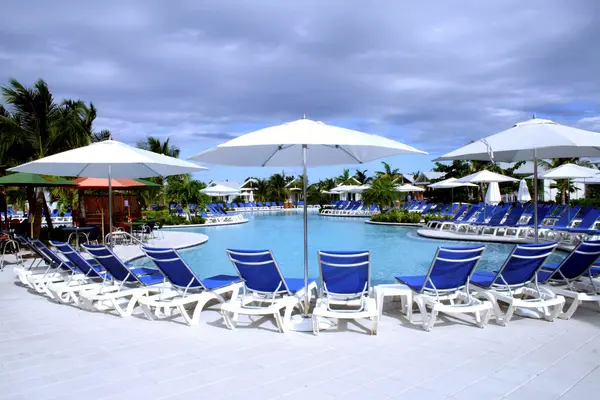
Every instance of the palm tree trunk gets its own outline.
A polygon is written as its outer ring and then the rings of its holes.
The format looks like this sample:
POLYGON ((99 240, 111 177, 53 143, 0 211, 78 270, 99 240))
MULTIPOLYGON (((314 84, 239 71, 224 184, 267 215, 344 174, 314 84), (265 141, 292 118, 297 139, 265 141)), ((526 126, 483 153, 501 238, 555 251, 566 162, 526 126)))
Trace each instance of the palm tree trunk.
MULTIPOLYGON (((36 202, 35 189, 31 186, 27 186, 26 190, 28 203, 29 207, 29 220, 31 224, 31 216, 35 214, 36 206, 36 202)), ((30 232, 29 229, 28 232, 30 232)))
MULTIPOLYGON (((53 226, 52 221, 50 214, 50 212, 46 212, 45 216, 47 225, 50 232, 54 231, 53 230, 53 226)), ((43 194, 43 189, 42 192, 42 197, 43 201, 42 206, 43 207, 42 210, 48 210, 48 206, 44 195, 43 194)))
POLYGON ((36 196, 35 194, 36 200, 35 202, 36 206, 34 216, 34 236, 38 238, 40 237, 42 217, 43 208, 45 201, 43 189, 39 188, 36 188, 36 196))

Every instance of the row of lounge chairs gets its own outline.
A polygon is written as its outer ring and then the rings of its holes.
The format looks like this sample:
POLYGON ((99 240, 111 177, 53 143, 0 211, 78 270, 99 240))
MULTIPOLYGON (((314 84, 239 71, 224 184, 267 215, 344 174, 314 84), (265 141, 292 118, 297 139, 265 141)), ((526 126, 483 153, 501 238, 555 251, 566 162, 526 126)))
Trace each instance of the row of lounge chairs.
MULTIPOLYGON (((487 206, 483 203, 469 206, 463 205, 456 206, 450 213, 444 215, 452 218, 448 220, 429 221, 426 227, 430 229, 446 230, 458 233, 480 235, 511 236, 515 238, 532 238, 535 231, 534 220, 534 205, 524 206, 520 204, 513 205, 487 206)), ((578 206, 573 207, 557 205, 539 205, 538 210, 538 229, 540 237, 574 244, 580 241, 600 235, 600 230, 596 229, 600 218, 600 211, 591 206, 582 209, 578 206)))
MULTIPOLYGON (((271 315, 281 333, 290 330, 293 310, 306 311, 313 295, 317 296, 313 317, 313 332, 318 335, 321 319, 369 319, 372 324, 370 331, 376 333, 383 303, 377 294, 379 286, 372 288, 370 279, 371 255, 369 251, 318 251, 320 278, 308 280, 308 297, 303 279, 288 278, 283 275, 271 251, 228 249, 226 253, 237 275, 218 275, 203 279, 187 264, 175 249, 141 247, 156 268, 140 267, 125 263, 109 247, 84 245, 88 258, 67 243, 51 242, 52 248, 37 240, 19 239, 38 258, 31 266, 15 266, 15 273, 22 283, 60 303, 73 304, 90 311, 112 311, 123 317, 129 316, 139 307, 148 319, 170 318, 175 314, 181 314, 188 325, 199 323, 201 312, 209 301, 217 299, 226 326, 234 330, 240 315, 271 315)), ((531 309, 550 321, 558 317, 569 319, 582 301, 600 302, 599 282, 600 268, 593 265, 600 255, 600 241, 581 242, 560 264, 548 264, 547 260, 557 246, 557 242, 517 245, 505 261, 492 271, 478 271, 477 267, 485 250, 485 246, 439 247, 427 273, 420 276, 396 276, 407 302, 405 311, 411 323, 413 302, 419 307, 423 329, 431 330, 439 313, 455 314, 474 313, 477 326, 485 327, 492 315, 499 325, 507 325, 517 309, 531 309), (565 312, 565 297, 570 298, 571 303, 565 312)))
POLYGON ((374 214, 379 212, 378 207, 374 204, 369 205, 365 204, 361 201, 355 201, 335 200, 330 203, 329 207, 324 208, 320 211, 320 215, 347 216, 356 216, 361 217, 370 216, 374 214))
POLYGON ((234 210, 243 212, 250 211, 261 211, 280 210, 284 208, 284 202, 247 202, 245 203, 226 203, 227 208, 234 209, 234 210))

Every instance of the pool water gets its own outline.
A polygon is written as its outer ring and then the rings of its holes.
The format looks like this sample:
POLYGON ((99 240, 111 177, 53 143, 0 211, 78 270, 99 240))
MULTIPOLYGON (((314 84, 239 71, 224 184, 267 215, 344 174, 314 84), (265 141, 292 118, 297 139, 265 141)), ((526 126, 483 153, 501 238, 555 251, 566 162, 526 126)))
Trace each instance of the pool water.
MULTIPOLYGON (((394 283, 394 276, 426 274, 436 250, 440 246, 455 246, 468 245, 473 243, 427 239, 417 235, 416 228, 365 224, 365 218, 356 218, 324 217, 311 210, 309 217, 309 271, 311 277, 318 277, 317 250, 370 250, 372 257, 372 267, 371 276, 373 284, 394 283)), ((284 275, 290 277, 303 277, 303 236, 302 213, 298 210, 290 211, 249 213, 245 215, 250 221, 244 224, 218 227, 186 228, 177 230, 201 233, 210 236, 206 244, 181 251, 186 262, 203 278, 221 273, 236 274, 225 252, 226 248, 245 249, 271 249, 284 275)), ((514 245, 488 243, 482 260, 479 265, 480 269, 492 270, 500 267, 514 245)), ((552 256, 557 263, 562 257, 559 253, 552 256)), ((136 263, 147 263, 147 260, 140 260, 136 263)))

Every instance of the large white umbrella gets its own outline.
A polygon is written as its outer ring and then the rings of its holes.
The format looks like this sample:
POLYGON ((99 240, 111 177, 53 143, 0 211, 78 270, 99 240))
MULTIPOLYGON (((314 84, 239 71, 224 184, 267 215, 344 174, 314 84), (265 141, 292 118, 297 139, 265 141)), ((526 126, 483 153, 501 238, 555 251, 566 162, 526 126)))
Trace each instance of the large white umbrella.
POLYGON ((112 140, 106 140, 83 147, 70 150, 40 159, 9 169, 9 171, 24 172, 60 176, 72 176, 98 178, 108 178, 109 206, 109 228, 112 233, 112 178, 127 178, 131 179, 184 174, 207 169, 190 162, 140 149, 112 140))
POLYGON ((536 242, 538 237, 537 204, 537 159, 556 158, 594 157, 600 156, 600 133, 588 131, 561 125, 549 120, 536 118, 516 124, 511 128, 479 140, 439 157, 437 160, 479 160, 496 162, 534 161, 534 224, 536 242))
MULTIPOLYGON (((192 157, 193 160, 216 164, 240 166, 303 166, 303 189, 304 199, 307 199, 307 166, 318 166, 348 164, 361 164, 384 157, 403 154, 428 154, 410 146, 382 137, 305 119, 266 128, 243 135, 192 157)), ((308 219, 307 202, 304 201, 303 219, 304 223, 304 279, 308 297, 308 219)), ((311 328, 309 323, 302 328, 311 328)))
POLYGON ((492 205, 496 205, 501 202, 501 196, 498 182, 490 182, 485 198, 485 203, 488 204, 492 205))
POLYGON ((525 203, 531 201, 531 197, 528 188, 526 181, 523 178, 520 182, 519 188, 517 194, 517 201, 521 203, 525 203))

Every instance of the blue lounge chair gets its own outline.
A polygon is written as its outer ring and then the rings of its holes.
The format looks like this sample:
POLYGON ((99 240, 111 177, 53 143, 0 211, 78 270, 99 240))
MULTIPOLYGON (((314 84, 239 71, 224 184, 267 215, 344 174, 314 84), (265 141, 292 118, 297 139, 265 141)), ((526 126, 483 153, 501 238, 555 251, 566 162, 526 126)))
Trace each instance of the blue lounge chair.
POLYGON ((371 334, 376 334, 379 315, 374 297, 369 296, 371 292, 370 277, 370 252, 366 251, 318 251, 321 283, 320 288, 320 295, 313 313, 313 332, 316 336, 319 332, 320 318, 355 319, 370 318, 373 324, 371 330, 371 334))
POLYGON ((80 292, 80 305, 89 310, 102 311, 115 310, 121 317, 130 316, 138 303, 139 299, 145 296, 162 292, 165 288, 165 277, 158 270, 144 267, 137 267, 123 262, 109 247, 85 244, 81 246, 112 276, 113 283, 117 285, 117 290, 106 293, 80 292))
MULTIPOLYGON (((504 230, 500 229, 495 233, 498 234, 502 232, 505 236, 510 234, 515 236, 515 238, 519 238, 522 233, 524 237, 526 237, 531 228, 534 226, 535 219, 533 216, 528 219, 526 223, 517 223, 512 225, 508 224, 509 223, 504 224, 504 230)), ((546 217, 550 210, 549 208, 543 208, 538 210, 538 223, 544 221, 546 217)))
POLYGON ((453 220, 447 221, 439 221, 440 223, 438 226, 440 230, 444 230, 446 228, 451 229, 456 229, 458 224, 468 223, 474 215, 482 209, 482 206, 478 205, 473 205, 462 217, 457 214, 453 220))
MULTIPOLYGON (((228 302, 222 305, 221 310, 226 324, 231 330, 236 327, 239 314, 252 315, 272 315, 275 319, 279 331, 283 333, 287 331, 291 322, 291 315, 294 308, 299 307, 305 310, 311 300, 305 296, 306 290, 304 278, 285 278, 282 273, 271 251, 267 250, 247 250, 227 249, 226 253, 244 283, 241 296, 233 298, 228 302), (284 311, 283 318, 280 312, 284 311)), ((308 284, 309 297, 312 291, 316 292, 317 286, 314 279, 309 279, 308 284)))
MULTIPOLYGON (((154 296, 148 296, 140 298, 139 303, 147 318, 153 321, 158 314, 158 310, 175 309, 180 313, 188 325, 197 325, 201 312, 208 301, 217 300, 220 304, 225 302, 224 295, 229 294, 233 296, 242 287, 240 277, 231 275, 217 275, 203 279, 194 272, 175 249, 157 248, 142 246, 143 251, 162 273, 171 284, 171 290, 154 296), (191 304, 194 309, 189 309, 191 304)), ((171 315, 170 311, 167 315, 171 315)))
POLYGON ((468 246, 464 247, 439 247, 426 275, 416 276, 397 276, 396 280, 408 286, 414 292, 408 308, 412 307, 412 301, 416 302, 421 313, 423 330, 431 331, 439 312, 451 314, 458 313, 474 313, 477 325, 483 328, 488 322, 492 308, 491 304, 475 298, 470 292, 469 281, 481 258, 486 246, 468 246), (431 314, 427 316, 427 307, 431 308, 431 314))
POLYGON ((441 227, 444 222, 455 222, 459 220, 463 215, 468 206, 469 205, 462 205, 456 209, 454 214, 452 220, 448 221, 439 221, 433 220, 428 223, 427 228, 434 229, 441 227))
POLYGON ((516 308, 524 308, 543 309, 545 318, 551 322, 561 313, 564 303, 564 298, 539 289, 537 282, 537 274, 558 244, 554 242, 549 243, 517 245, 500 268, 494 272, 488 271, 475 271, 470 280, 471 284, 480 289, 476 294, 489 300, 492 304, 497 323, 504 326, 510 321, 516 308), (506 312, 501 311, 500 302, 508 304, 506 312))
POLYGON ((523 207, 519 203, 510 210, 505 220, 499 223, 495 224, 489 223, 481 228, 481 234, 485 234, 486 231, 490 231, 492 235, 496 235, 500 232, 504 232, 507 227, 516 225, 520 219, 524 211, 523 207))
POLYGON ((53 282, 48 285, 48 291, 52 294, 52 298, 63 303, 74 303, 79 306, 78 294, 82 291, 95 291, 96 293, 103 291, 117 290, 117 286, 105 285, 113 279, 107 271, 99 264, 93 260, 86 259, 69 244, 64 242, 51 241, 52 246, 74 266, 84 274, 84 278, 75 281, 71 280, 63 282, 53 282))
POLYGON ((569 319, 575 312, 579 304, 584 301, 594 302, 600 305, 600 285, 592 276, 589 272, 593 264, 600 255, 600 241, 585 241, 578 244, 560 264, 545 264, 537 274, 538 282, 545 285, 548 289, 557 294, 572 299, 571 304, 568 309, 559 316, 560 318, 569 319))
MULTIPOLYGON (((580 205, 570 208, 566 209, 560 217, 556 220, 554 224, 550 225, 545 225, 540 223, 538 226, 538 231, 539 237, 543 237, 547 234, 552 234, 552 230, 558 230, 568 228, 575 218, 581 209, 580 205)), ((533 228, 529 233, 529 234, 533 234, 533 228)))

